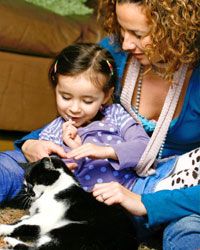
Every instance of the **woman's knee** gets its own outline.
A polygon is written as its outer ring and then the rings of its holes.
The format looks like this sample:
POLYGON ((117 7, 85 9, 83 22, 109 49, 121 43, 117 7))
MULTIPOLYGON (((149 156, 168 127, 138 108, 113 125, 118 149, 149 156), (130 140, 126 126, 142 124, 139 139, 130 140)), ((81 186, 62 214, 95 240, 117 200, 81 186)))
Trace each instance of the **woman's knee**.
POLYGON ((181 219, 168 225, 164 231, 163 240, 163 249, 166 250, 196 250, 200 248, 200 216, 198 215, 193 214, 193 215, 188 216, 181 219))

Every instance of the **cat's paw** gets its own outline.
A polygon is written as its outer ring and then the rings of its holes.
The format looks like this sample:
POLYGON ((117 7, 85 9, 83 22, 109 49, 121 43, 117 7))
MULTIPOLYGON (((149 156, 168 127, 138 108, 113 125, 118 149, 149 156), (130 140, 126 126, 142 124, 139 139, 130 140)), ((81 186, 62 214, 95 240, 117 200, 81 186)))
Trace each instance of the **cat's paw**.
POLYGON ((13 229, 11 225, 1 224, 0 227, 0 235, 3 236, 8 235, 12 233, 13 229))
POLYGON ((11 248, 12 249, 18 245, 18 244, 26 246, 28 246, 28 245, 21 241, 15 238, 11 237, 6 237, 5 236, 4 241, 9 249, 11 248))
POLYGON ((6 237, 5 236, 4 241, 9 249, 10 246, 15 247, 18 243, 19 245, 19 240, 16 239, 11 237, 6 237))

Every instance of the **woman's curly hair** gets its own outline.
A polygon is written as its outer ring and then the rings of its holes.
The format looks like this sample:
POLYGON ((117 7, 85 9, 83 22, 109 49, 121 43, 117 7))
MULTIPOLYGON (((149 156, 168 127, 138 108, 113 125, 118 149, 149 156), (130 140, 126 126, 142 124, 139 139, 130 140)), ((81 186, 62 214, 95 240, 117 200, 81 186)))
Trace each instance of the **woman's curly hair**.
POLYGON ((200 0, 99 0, 99 4, 98 15, 101 22, 102 20, 105 31, 110 35, 113 35, 115 41, 122 43, 122 38, 120 34, 120 28, 117 22, 116 13, 116 4, 133 3, 143 6, 150 25, 150 30, 149 34, 152 42, 152 46, 148 46, 147 51, 150 61, 153 56, 155 49, 161 56, 163 61, 167 62, 166 73, 167 78, 171 78, 172 74, 179 68, 182 63, 187 63, 192 67, 199 63, 200 59, 200 0))

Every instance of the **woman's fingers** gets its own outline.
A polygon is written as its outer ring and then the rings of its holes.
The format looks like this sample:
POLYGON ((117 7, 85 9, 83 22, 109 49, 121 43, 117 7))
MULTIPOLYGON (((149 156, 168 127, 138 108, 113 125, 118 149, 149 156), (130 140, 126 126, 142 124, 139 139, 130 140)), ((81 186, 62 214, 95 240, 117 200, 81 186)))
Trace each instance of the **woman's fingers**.
POLYGON ((112 182, 108 183, 96 184, 93 189, 93 195, 97 200, 102 201, 107 204, 109 205, 117 203, 121 203, 123 199, 123 194, 121 188, 122 187, 119 183, 115 182, 112 182))
POLYGON ((66 158, 67 156, 67 154, 62 147, 52 142, 50 142, 47 146, 46 144, 48 152, 49 155, 54 154, 56 154, 62 158, 66 158))
POLYGON ((31 162, 36 161, 44 157, 47 157, 52 154, 55 154, 61 157, 62 158, 66 158, 67 156, 67 155, 62 147, 52 142, 43 140, 28 140, 23 144, 22 149, 22 150, 26 158, 31 162))
POLYGON ((145 215, 147 212, 145 207, 141 200, 141 196, 137 194, 132 192, 120 184, 116 182, 110 182, 112 183, 107 183, 97 184, 94 186, 93 193, 94 197, 98 200, 108 205, 117 204, 119 204, 132 214, 134 215, 141 216, 145 215))
POLYGON ((74 149, 67 153, 67 155, 70 159, 71 158, 79 159, 83 157, 87 157, 89 153, 88 154, 88 150, 91 150, 89 149, 87 144, 83 144, 85 145, 81 145, 80 147, 74 149))

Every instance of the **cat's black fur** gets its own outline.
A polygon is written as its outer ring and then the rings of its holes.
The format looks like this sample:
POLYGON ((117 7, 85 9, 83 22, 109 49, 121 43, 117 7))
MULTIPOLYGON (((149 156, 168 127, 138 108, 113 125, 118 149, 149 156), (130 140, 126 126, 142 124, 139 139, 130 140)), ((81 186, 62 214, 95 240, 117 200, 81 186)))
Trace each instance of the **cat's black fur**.
POLYGON ((29 163, 26 169, 25 182, 27 193, 32 200, 30 208, 30 215, 24 218, 12 225, 0 225, 0 235, 8 236, 4 239, 9 244, 9 249, 24 250, 118 250, 132 250, 137 249, 138 245, 135 239, 135 235, 132 223, 130 218, 126 211, 121 207, 117 205, 109 206, 96 200, 91 194, 82 189, 72 173, 61 160, 55 157, 46 158, 34 163, 29 163), (31 240, 31 243, 26 242, 31 240))

